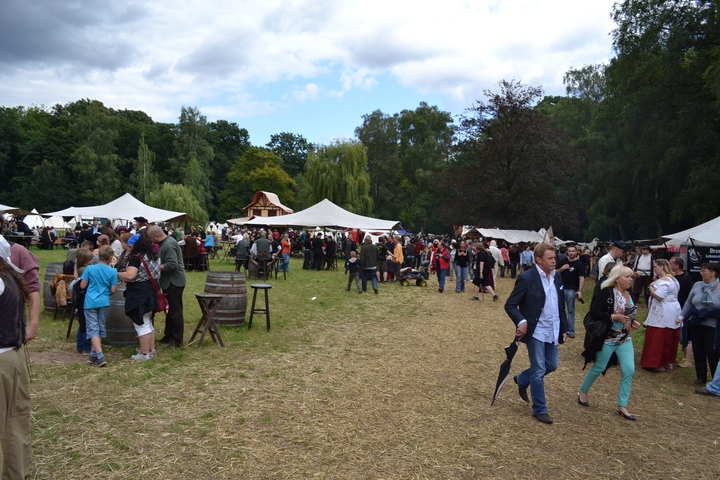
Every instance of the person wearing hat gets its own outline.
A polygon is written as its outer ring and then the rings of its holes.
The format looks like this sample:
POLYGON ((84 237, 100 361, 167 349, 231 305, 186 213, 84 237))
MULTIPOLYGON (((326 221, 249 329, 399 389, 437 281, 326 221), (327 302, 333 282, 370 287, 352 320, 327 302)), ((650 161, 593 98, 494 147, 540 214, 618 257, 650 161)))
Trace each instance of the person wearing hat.
POLYGON ((26 324, 25 307, 31 300, 31 293, 22 275, 26 273, 13 263, 11 256, 11 245, 0 235, 0 418, 0 469, 3 478, 24 478, 31 474, 32 464, 30 405, 31 398, 27 362, 21 349, 23 344, 29 341, 26 324))
POLYGON ((605 267, 608 263, 613 262, 619 265, 623 265, 622 258, 623 254, 628 251, 628 247, 626 243, 622 241, 617 240, 612 243, 611 250, 605 255, 599 259, 598 264, 598 275, 601 275, 604 271, 605 267))
POLYGON ((134 217, 135 223, 134 228, 135 232, 133 233, 142 234, 146 234, 147 232, 148 225, 148 221, 145 217, 141 216, 137 216, 139 217, 134 217))
POLYGON ((166 317, 164 336, 159 342, 169 344, 167 348, 177 348, 182 346, 184 335, 183 294, 186 283, 186 277, 182 255, 182 250, 175 239, 167 236, 165 232, 158 226, 152 226, 147 229, 148 238, 160 247, 160 285, 167 296, 169 307, 169 311, 166 317))
POLYGON ((649 304, 649 300, 650 296, 649 287, 653 280, 653 261, 652 250, 649 245, 643 245, 641 248, 641 254, 636 256, 633 269, 634 271, 634 280, 632 292, 633 300, 637 304, 641 293, 644 293, 646 304, 649 304))

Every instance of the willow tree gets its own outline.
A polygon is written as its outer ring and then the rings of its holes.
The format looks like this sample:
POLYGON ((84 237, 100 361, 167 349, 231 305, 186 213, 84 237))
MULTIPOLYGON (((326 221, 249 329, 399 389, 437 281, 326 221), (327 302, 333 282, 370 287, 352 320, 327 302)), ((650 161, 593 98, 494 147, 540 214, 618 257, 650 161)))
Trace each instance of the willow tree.
POLYGON ((326 198, 347 210, 362 215, 371 215, 373 208, 373 201, 370 195, 370 179, 367 169, 367 151, 365 146, 361 143, 337 141, 329 145, 319 147, 309 154, 305 169, 306 194, 309 201, 316 203, 326 198))
POLYGON ((201 206, 197 199, 186 186, 182 185, 168 183, 164 183, 161 187, 156 190, 149 193, 147 203, 151 206, 158 208, 186 213, 190 216, 199 221, 204 222, 208 220, 208 214, 201 206))

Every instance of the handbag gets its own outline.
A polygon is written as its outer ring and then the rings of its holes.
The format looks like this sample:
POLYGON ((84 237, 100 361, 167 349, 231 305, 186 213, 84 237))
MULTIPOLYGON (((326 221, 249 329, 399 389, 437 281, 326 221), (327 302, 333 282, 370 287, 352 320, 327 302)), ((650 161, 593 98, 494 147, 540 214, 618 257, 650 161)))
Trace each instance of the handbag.
POLYGON ((141 260, 147 272, 151 282, 155 291, 157 302, 157 306, 154 311, 157 312, 163 312, 167 315, 169 312, 169 302, 165 293, 161 292, 147 264, 143 258, 138 255, 137 257, 141 260))
POLYGON ((590 312, 588 312, 583 320, 583 324, 587 333, 592 337, 597 338, 604 337, 606 333, 607 326, 607 322, 593 318, 590 314, 590 312))

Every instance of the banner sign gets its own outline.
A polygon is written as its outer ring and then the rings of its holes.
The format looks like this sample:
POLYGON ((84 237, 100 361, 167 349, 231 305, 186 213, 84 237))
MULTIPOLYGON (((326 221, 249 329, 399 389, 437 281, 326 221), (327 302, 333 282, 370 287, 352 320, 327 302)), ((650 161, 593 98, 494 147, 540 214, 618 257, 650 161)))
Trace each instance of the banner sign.
POLYGON ((687 266, 686 271, 697 281, 701 281, 700 272, 700 268, 703 263, 720 263, 720 246, 714 247, 705 247, 688 245, 687 250, 687 266))

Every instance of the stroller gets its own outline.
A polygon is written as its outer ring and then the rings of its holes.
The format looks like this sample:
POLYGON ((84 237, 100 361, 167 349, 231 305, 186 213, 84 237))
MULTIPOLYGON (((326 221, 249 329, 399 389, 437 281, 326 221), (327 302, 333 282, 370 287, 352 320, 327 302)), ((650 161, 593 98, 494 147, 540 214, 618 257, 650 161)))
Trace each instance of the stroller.
POLYGON ((400 270, 399 280, 401 285, 405 286, 409 286, 411 281, 415 281, 415 284, 418 286, 426 287, 429 276, 427 270, 427 266, 424 265, 421 270, 410 267, 405 267, 400 270))

